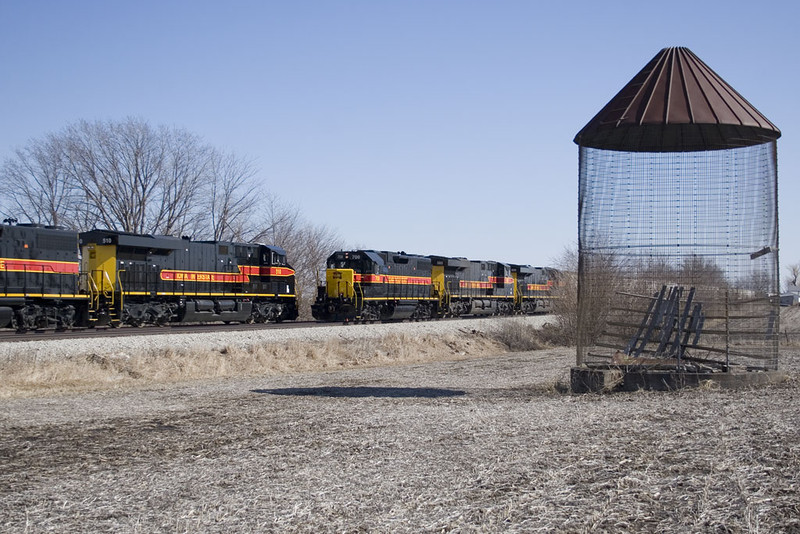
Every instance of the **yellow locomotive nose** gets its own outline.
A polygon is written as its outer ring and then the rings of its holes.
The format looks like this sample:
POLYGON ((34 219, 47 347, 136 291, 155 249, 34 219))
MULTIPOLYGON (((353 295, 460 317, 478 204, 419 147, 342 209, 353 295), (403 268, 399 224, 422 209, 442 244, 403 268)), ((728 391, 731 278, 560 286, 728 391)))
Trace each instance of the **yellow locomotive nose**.
POLYGON ((327 294, 328 298, 337 298, 342 297, 352 299, 355 294, 354 287, 355 277, 355 273, 353 269, 327 269, 326 276, 327 294))

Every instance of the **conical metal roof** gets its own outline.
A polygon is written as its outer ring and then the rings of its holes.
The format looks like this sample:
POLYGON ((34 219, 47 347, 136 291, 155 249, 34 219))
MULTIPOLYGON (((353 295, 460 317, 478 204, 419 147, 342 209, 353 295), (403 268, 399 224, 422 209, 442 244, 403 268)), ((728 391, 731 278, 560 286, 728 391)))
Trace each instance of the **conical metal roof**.
POLYGON ((781 133, 770 121, 687 48, 681 47, 663 48, 576 136, 574 142, 581 146, 610 150, 658 152, 697 151, 724 149, 760 144, 780 138, 781 133))

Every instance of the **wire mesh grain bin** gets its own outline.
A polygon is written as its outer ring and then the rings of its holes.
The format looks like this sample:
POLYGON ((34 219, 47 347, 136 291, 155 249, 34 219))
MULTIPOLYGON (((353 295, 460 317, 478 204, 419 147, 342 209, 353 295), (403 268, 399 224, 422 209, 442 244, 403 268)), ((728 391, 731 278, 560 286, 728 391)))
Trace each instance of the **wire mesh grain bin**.
POLYGON ((777 128, 686 47, 664 48, 575 136, 579 148, 578 366, 597 363, 661 366, 708 371, 775 370, 778 362, 779 292, 776 140, 782 135, 777 128))

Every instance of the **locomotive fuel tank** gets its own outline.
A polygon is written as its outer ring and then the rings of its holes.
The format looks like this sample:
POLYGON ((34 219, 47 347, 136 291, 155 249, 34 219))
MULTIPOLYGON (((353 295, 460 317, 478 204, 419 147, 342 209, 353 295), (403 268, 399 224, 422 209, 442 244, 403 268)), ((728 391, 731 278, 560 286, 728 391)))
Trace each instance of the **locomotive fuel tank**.
POLYGON ((11 325, 12 320, 13 316, 13 308, 6 306, 0 306, 0 328, 5 328, 11 325))

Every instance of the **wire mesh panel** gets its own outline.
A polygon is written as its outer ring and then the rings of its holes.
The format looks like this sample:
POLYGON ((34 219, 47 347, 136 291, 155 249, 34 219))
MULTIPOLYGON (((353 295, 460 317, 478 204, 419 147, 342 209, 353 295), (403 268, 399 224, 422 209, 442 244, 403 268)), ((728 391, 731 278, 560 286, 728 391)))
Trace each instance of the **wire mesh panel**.
POLYGON ((688 152, 628 152, 580 146, 579 177, 579 244, 578 363, 640 363, 703 369, 777 369, 779 294, 776 142, 771 142, 741 148, 688 152))

